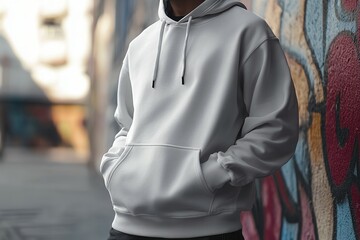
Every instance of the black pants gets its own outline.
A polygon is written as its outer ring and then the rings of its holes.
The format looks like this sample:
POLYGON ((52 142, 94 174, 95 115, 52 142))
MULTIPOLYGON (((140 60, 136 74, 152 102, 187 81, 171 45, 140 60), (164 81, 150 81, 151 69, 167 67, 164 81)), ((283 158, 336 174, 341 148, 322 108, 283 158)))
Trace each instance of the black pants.
MULTIPOLYGON (((173 238, 168 240, 176 240, 174 239, 181 240, 187 240, 185 239, 194 240, 244 240, 244 238, 242 234, 242 230, 241 229, 239 230, 234 232, 215 235, 202 237, 188 238, 173 238)), ((108 239, 109 240, 153 240, 160 239, 164 240, 167 238, 159 238, 147 237, 132 235, 118 231, 112 228, 110 230, 110 235, 108 239)))

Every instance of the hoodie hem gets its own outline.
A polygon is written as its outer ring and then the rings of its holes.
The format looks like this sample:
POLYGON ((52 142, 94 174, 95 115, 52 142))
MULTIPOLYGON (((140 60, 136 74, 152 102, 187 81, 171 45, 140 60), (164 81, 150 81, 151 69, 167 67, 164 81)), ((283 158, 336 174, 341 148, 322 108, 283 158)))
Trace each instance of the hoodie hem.
POLYGON ((115 211, 115 217, 112 223, 112 227, 117 230, 129 234, 141 236, 165 238, 184 238, 199 237, 222 234, 240 230, 242 227, 240 220, 240 211, 230 212, 224 212, 214 215, 208 215, 203 217, 185 218, 170 218, 155 216, 137 216, 129 214, 120 213, 115 211))

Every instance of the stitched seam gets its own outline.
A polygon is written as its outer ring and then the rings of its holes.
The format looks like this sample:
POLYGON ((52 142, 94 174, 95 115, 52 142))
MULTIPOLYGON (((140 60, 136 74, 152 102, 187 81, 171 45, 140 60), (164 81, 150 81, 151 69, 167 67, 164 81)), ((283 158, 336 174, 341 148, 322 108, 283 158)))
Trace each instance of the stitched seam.
POLYGON ((209 208, 208 215, 211 215, 213 210, 213 204, 215 200, 217 190, 215 189, 214 191, 212 200, 209 208))
POLYGON ((280 40, 275 36, 273 37, 267 38, 261 41, 258 46, 253 49, 250 53, 248 57, 246 57, 246 58, 239 68, 240 72, 241 70, 245 64, 256 50, 264 43, 269 40, 280 40))
POLYGON ((201 214, 192 215, 180 216, 161 216, 150 214, 134 214, 130 212, 127 212, 120 210, 120 208, 115 205, 112 207, 117 210, 117 212, 124 214, 135 216, 146 216, 160 218, 173 218, 177 219, 178 218, 183 219, 181 218, 198 217, 209 217, 214 215, 218 215, 222 214, 231 213, 239 209, 232 209, 215 212, 209 215, 207 212, 205 212, 201 214))
POLYGON ((216 1, 211 5, 203 11, 201 12, 204 13, 214 6, 218 4, 221 0, 217 0, 219 1, 216 1))
POLYGON ((227 166, 218 158, 216 160, 221 166, 222 167, 225 169, 230 178, 231 182, 235 179, 232 178, 232 176, 229 172, 229 170, 227 166))
MULTIPOLYGON (((202 185, 205 189, 210 195, 211 196, 213 197, 213 193, 214 193, 211 189, 206 182, 202 173, 201 166, 199 162, 195 161, 194 161, 196 166, 196 170, 198 177, 199 178, 200 178, 202 185)), ((200 159, 200 151, 199 154, 198 158, 200 159)))
POLYGON ((177 148, 181 149, 196 150, 201 150, 200 148, 184 146, 172 144, 162 143, 139 143, 131 142, 133 143, 129 143, 126 145, 133 146, 163 146, 177 148))
POLYGON ((117 159, 119 160, 116 164, 112 170, 109 174, 108 180, 106 182, 106 187, 109 187, 109 191, 110 191, 110 187, 109 185, 112 177, 114 173, 119 166, 126 158, 132 148, 131 146, 130 148, 123 149, 125 150, 123 151, 127 151, 123 157, 121 154, 122 158, 121 159, 117 159))

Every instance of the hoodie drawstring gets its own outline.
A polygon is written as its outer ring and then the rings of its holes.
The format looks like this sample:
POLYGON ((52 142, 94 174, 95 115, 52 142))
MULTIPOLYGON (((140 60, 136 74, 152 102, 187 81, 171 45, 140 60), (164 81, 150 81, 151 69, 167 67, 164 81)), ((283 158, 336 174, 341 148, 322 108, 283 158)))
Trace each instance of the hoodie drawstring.
MULTIPOLYGON (((158 46, 157 53, 154 70, 153 74, 152 87, 153 89, 154 87, 157 76, 160 58, 163 37, 165 25, 166 24, 165 21, 162 21, 161 29, 160 30, 158 46)), ((189 34, 190 27, 192 19, 192 16, 190 16, 187 23, 186 32, 184 41, 183 52, 183 62, 181 75, 182 85, 184 85, 184 78, 186 66, 186 52, 189 34)))
POLYGON ((155 81, 157 77, 158 68, 160 56, 162 44, 163 36, 165 25, 166 24, 165 21, 162 21, 161 29, 160 32, 158 45, 157 54, 153 75, 152 88, 154 88, 155 81))
POLYGON ((184 77, 186 66, 186 51, 188 39, 190 27, 191 22, 192 18, 192 16, 190 16, 188 20, 186 31, 185 40, 184 39, 183 55, 183 60, 182 75, 181 77, 182 81, 182 85, 184 85, 184 77))

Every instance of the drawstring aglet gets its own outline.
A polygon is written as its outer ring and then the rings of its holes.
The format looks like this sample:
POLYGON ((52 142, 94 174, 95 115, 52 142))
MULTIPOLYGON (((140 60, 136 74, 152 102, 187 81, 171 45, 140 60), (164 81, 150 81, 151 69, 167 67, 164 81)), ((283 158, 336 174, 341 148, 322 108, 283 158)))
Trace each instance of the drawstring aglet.
POLYGON ((154 68, 153 77, 152 88, 154 88, 155 80, 157 79, 157 75, 159 62, 161 49, 163 37, 164 29, 166 24, 165 21, 162 21, 161 26, 160 32, 158 45, 157 52, 156 60, 154 68))
POLYGON ((184 85, 184 79, 186 64, 186 49, 188 41, 190 27, 192 19, 192 16, 190 16, 188 20, 184 42, 183 51, 183 57, 182 74, 182 85, 184 85))

